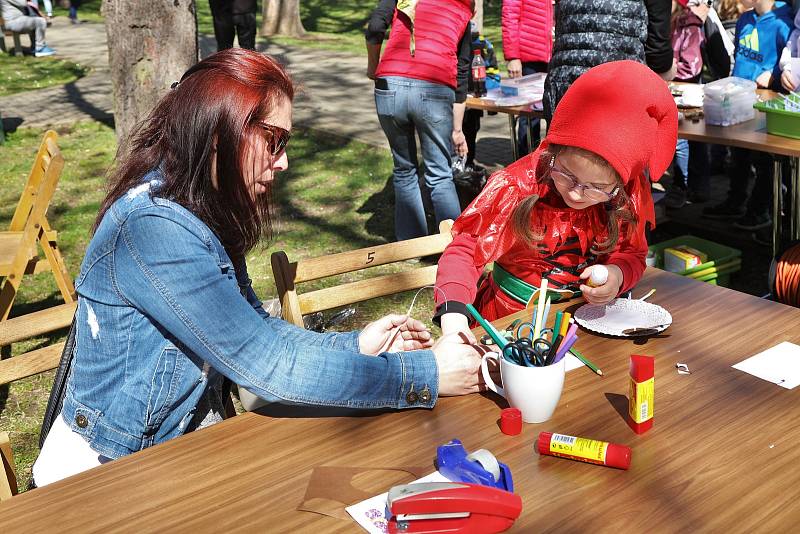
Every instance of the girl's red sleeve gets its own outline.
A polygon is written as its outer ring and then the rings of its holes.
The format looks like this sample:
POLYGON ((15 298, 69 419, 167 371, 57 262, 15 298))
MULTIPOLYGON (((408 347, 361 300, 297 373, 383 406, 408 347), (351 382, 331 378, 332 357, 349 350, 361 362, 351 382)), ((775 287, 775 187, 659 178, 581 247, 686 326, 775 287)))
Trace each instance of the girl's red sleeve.
MULTIPOLYGON (((621 270, 623 275, 623 280, 620 293, 626 292, 636 286, 643 275, 646 265, 646 258, 648 249, 646 239, 644 235, 644 225, 640 223, 635 230, 635 234, 632 238, 628 237, 621 238, 618 246, 615 251, 608 255, 607 261, 601 262, 618 266, 621 270)), ((620 234, 625 235, 627 234, 622 227, 620 234)))

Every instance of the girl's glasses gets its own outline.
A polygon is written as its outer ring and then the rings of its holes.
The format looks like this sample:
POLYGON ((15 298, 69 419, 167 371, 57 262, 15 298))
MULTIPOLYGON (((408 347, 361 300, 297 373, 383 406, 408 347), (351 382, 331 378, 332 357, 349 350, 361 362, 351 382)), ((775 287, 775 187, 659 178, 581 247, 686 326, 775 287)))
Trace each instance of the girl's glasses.
POLYGON ((550 174, 555 183, 569 191, 576 190, 583 196, 590 200, 600 202, 605 202, 609 201, 615 197, 619 190, 619 185, 614 185, 612 190, 608 192, 593 186, 579 183, 575 177, 569 174, 552 164, 550 170, 550 174))
POLYGON ((265 123, 258 123, 258 125, 271 135, 267 140, 270 144, 270 154, 275 157, 281 154, 285 149, 291 137, 291 133, 283 128, 265 123))

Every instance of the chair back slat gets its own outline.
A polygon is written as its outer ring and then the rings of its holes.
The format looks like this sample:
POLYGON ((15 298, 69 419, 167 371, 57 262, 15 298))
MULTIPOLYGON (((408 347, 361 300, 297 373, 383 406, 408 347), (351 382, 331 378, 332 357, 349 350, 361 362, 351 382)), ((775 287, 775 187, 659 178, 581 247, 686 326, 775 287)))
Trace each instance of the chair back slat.
POLYGON ((434 283, 436 278, 437 265, 430 266, 400 273, 385 275, 349 283, 334 287, 313 291, 299 295, 300 309, 303 315, 335 308, 362 301, 420 288, 434 283))

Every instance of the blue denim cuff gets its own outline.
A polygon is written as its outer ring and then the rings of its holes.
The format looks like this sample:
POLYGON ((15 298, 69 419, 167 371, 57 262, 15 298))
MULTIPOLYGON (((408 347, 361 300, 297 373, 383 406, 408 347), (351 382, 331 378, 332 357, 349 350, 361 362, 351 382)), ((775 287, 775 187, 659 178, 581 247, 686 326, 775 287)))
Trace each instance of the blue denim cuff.
POLYGON ((438 367, 433 352, 429 350, 418 350, 406 352, 396 353, 400 363, 402 374, 401 388, 398 403, 398 408, 417 408, 421 407, 432 408, 435 404, 438 397, 438 367))

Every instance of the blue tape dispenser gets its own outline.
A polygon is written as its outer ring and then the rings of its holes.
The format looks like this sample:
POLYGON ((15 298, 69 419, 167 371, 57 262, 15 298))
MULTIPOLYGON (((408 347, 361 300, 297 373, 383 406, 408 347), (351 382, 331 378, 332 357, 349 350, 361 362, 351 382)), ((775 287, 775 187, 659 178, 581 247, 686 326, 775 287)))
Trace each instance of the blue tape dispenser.
POLYGON ((513 493, 513 482, 511 472, 507 465, 497 461, 493 454, 485 449, 480 449, 468 455, 460 440, 454 439, 449 442, 437 448, 437 467, 440 473, 451 481, 472 483, 499 488, 513 493))

